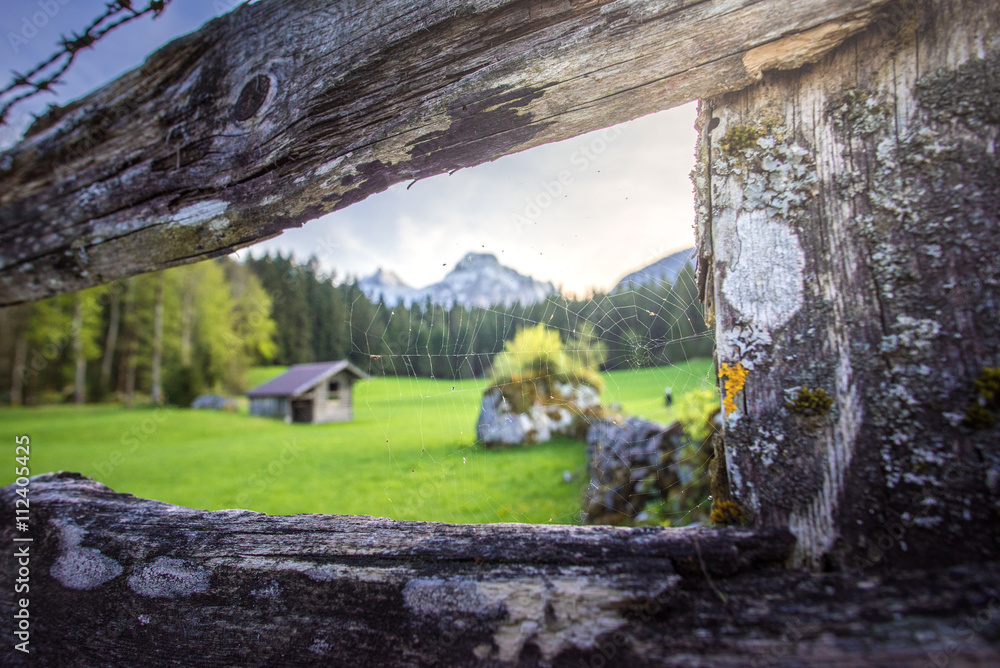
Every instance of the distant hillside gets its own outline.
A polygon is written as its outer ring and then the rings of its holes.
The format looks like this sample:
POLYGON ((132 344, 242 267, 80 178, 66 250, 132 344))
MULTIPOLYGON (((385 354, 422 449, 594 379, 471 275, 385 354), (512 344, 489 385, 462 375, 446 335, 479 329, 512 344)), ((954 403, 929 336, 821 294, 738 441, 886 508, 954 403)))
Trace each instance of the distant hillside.
POLYGON ((686 264, 692 264, 695 250, 691 247, 668 255, 649 265, 627 275, 618 282, 611 292, 618 292, 644 285, 654 285, 665 281, 672 285, 676 280, 678 275, 686 264))
POLYGON ((509 306, 519 303, 526 305, 534 304, 558 293, 552 283, 538 281, 500 263, 495 255, 487 253, 468 253, 441 281, 422 288, 410 287, 394 273, 380 268, 374 275, 359 280, 358 286, 367 297, 375 302, 381 299, 387 304, 393 305, 401 301, 407 306, 429 300, 448 309, 457 304, 470 308, 474 307, 509 306))

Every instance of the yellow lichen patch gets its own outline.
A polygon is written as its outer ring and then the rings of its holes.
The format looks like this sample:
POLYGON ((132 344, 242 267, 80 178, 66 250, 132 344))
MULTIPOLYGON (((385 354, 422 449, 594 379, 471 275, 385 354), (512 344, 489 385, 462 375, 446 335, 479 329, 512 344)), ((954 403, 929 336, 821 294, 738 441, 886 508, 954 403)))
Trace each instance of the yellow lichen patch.
POLYGON ((722 363, 720 368, 719 375, 720 378, 725 377, 724 386, 724 395, 723 404, 726 417, 736 410, 734 398, 744 387, 748 373, 747 369, 739 362, 734 367, 726 363, 722 363))
POLYGON ((713 505, 711 513, 711 520, 713 524, 724 526, 738 526, 747 523, 747 512, 737 503, 730 500, 723 500, 713 505))

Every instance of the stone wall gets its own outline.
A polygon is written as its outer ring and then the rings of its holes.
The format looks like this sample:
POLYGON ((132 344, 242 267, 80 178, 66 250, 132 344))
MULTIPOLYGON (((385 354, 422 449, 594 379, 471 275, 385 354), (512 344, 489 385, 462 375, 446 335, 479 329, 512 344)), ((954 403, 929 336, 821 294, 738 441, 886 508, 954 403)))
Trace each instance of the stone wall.
POLYGON ((598 420, 590 428, 587 435, 587 451, 589 483, 584 500, 584 521, 588 524, 632 525, 646 523, 682 525, 707 520, 710 510, 708 465, 712 451, 703 443, 692 442, 679 421, 667 426, 636 417, 598 420))

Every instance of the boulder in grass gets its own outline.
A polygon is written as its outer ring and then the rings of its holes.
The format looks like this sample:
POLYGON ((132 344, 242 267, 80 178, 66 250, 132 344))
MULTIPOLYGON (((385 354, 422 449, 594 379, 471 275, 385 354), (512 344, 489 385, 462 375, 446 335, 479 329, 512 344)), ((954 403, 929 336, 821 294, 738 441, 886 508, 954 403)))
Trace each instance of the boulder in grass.
POLYGON ((200 395, 191 403, 191 408, 198 409, 213 410, 231 412, 235 412, 238 406, 235 400, 214 394, 208 395, 200 395))
POLYGON ((484 394, 477 426, 477 439, 485 447, 513 446, 548 442, 554 435, 583 439, 591 422, 604 416, 598 391, 589 385, 564 382, 545 382, 537 380, 508 382, 489 388, 484 394))
POLYGON ((484 395, 477 425, 477 437, 480 442, 487 446, 517 445, 529 442, 529 437, 535 437, 534 426, 529 416, 524 414, 513 412, 508 401, 504 398, 499 388, 491 388, 484 395))

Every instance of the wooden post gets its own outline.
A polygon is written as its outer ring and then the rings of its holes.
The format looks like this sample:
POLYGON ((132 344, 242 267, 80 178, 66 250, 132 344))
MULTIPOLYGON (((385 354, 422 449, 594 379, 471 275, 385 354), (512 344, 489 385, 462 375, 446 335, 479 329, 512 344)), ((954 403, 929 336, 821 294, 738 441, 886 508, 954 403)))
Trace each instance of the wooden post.
POLYGON ((996 4, 964 0, 902 3, 897 12, 811 66, 790 73, 770 73, 748 90, 716 97, 701 104, 698 185, 699 244, 704 294, 715 318, 722 391, 731 414, 725 432, 726 461, 733 497, 754 515, 759 526, 789 526, 799 539, 794 564, 840 568, 949 563, 1000 556, 1000 433, 966 419, 967 409, 981 402, 974 384, 985 370, 1000 365, 1000 167, 996 145, 1000 124, 1000 10, 996 4))

